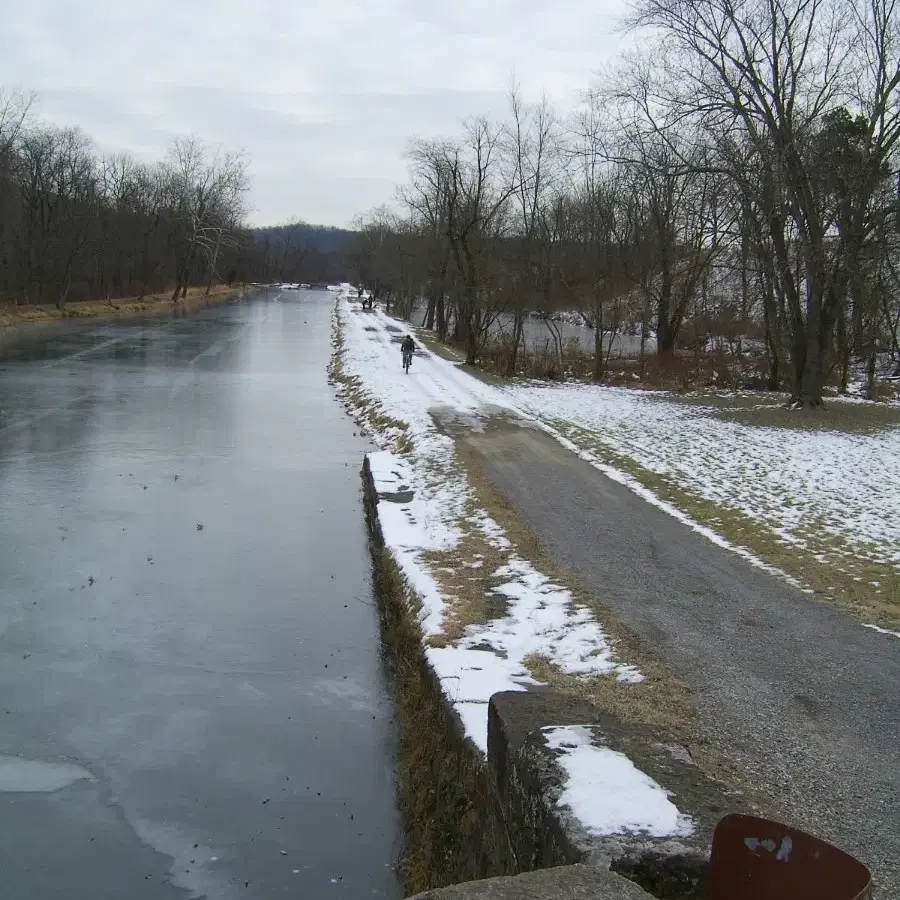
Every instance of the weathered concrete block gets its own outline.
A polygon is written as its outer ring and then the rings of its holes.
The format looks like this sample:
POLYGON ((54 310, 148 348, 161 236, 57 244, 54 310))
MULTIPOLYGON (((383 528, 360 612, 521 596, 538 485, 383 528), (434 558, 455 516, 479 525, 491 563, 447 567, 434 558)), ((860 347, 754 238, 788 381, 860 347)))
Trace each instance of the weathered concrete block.
POLYGON ((418 895, 414 900, 651 900, 648 894, 635 884, 613 873, 582 865, 574 865, 531 872, 512 877, 500 877, 443 888, 418 895))
POLYGON ((624 873, 661 898, 702 898, 711 836, 717 821, 731 809, 718 784, 707 778, 693 763, 687 750, 652 728, 623 723, 583 702, 547 691, 497 693, 491 700, 488 726, 489 765, 520 871, 577 863, 624 873), (544 729, 553 726, 587 726, 593 744, 625 755, 639 769, 666 791, 680 812, 690 817, 694 827, 691 835, 655 836, 645 833, 598 834, 590 832, 571 809, 559 803, 568 778, 560 765, 559 753, 548 746, 544 729))

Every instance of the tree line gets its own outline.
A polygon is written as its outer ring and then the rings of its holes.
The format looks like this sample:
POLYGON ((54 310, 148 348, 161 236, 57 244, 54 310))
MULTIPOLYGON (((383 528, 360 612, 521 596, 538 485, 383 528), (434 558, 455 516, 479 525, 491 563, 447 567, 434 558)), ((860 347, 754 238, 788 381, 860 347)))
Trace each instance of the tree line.
POLYGON ((241 254, 249 182, 246 156, 210 148, 195 137, 173 139, 165 159, 149 165, 124 154, 100 154, 82 130, 51 125, 32 116, 33 96, 18 91, 0 89, 0 302, 15 304, 54 304, 61 309, 77 300, 143 296, 171 290, 173 303, 184 298, 190 285, 210 285, 225 279, 233 282, 241 254))
POLYGON ((419 296, 426 302, 425 325, 463 346, 469 364, 478 360, 500 312, 510 324, 505 367, 515 373, 527 314, 551 318, 555 309, 579 310, 595 332, 594 377, 603 378, 613 334, 627 325, 639 328, 643 340, 655 336, 660 364, 673 360, 686 340, 686 322, 693 338, 729 335, 740 354, 743 339, 756 334, 769 388, 788 390, 796 407, 818 406, 829 377, 846 390, 854 365, 864 361, 871 396, 880 372, 900 374, 900 168, 897 161, 900 132, 900 10, 894 0, 634 0, 628 24, 641 34, 641 49, 621 58, 586 92, 578 112, 561 118, 547 101, 526 105, 514 88, 505 121, 474 117, 451 139, 414 139, 409 146, 409 180, 399 193, 400 213, 381 208, 365 218, 348 259, 356 277, 408 315, 419 296))
POLYGON ((272 283, 307 283, 316 284, 340 282, 347 278, 346 249, 356 237, 355 233, 344 229, 313 225, 300 221, 280 225, 251 229, 247 233, 237 268, 239 280, 272 283))

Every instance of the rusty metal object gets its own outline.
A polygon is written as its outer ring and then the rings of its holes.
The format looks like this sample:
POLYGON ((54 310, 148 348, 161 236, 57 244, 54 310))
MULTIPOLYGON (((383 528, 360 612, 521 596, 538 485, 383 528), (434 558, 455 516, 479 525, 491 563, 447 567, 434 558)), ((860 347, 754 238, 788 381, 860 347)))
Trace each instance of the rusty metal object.
POLYGON ((744 815, 729 815, 721 820, 715 829, 708 877, 707 900, 868 900, 871 896, 871 877, 867 868, 856 859, 833 846, 801 831, 770 820, 744 815))

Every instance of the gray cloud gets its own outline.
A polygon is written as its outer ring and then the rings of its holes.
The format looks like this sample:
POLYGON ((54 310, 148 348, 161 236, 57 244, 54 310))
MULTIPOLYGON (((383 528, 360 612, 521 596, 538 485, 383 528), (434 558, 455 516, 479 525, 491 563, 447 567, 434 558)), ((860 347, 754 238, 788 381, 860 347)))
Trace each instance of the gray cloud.
POLYGON ((252 158, 254 222, 278 222, 294 216, 331 224, 345 224, 357 213, 392 198, 394 186, 404 179, 403 152, 410 137, 453 134, 463 116, 475 113, 502 114, 513 71, 527 97, 546 91, 561 106, 572 105, 574 92, 588 85, 592 70, 610 61, 620 40, 613 32, 623 1, 463 0, 448 4, 418 0, 327 0, 323 3, 272 0, 136 0, 129 4, 111 4, 103 0, 33 0, 6 10, 0 41, 0 82, 37 89, 41 116, 61 124, 81 126, 104 151, 125 150, 147 159, 160 158, 172 136, 194 132, 212 144, 246 150, 252 158))

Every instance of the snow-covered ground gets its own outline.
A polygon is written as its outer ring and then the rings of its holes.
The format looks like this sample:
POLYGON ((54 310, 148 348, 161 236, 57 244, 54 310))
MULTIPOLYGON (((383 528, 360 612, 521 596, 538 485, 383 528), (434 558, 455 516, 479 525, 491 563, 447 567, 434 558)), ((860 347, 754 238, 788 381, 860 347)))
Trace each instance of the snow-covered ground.
POLYGON ((368 457, 379 495, 392 498, 379 503, 379 515, 386 543, 422 602, 421 624, 425 641, 442 637, 451 599, 445 598, 422 556, 428 551, 453 550, 465 532, 478 531, 486 543, 502 553, 506 562, 492 573, 496 581, 494 593, 505 601, 506 616, 469 626, 460 640, 426 648, 427 656, 475 745, 487 751, 487 703, 493 693, 537 684, 525 662, 534 655, 546 658, 568 674, 586 676, 609 675, 625 682, 641 681, 643 676, 632 666, 616 658, 613 645, 587 608, 577 606, 566 587, 554 583, 522 557, 497 522, 476 505, 466 478, 456 465, 453 439, 439 432, 430 412, 435 406, 463 417, 474 426, 498 411, 518 412, 499 391, 459 371, 455 365, 419 347, 409 376, 402 369, 399 342, 402 336, 398 323, 379 312, 361 314, 357 304, 339 301, 340 330, 344 344, 341 363, 344 378, 358 379, 368 399, 375 402, 380 426, 371 435, 385 449, 368 457), (399 453, 395 450, 399 438, 408 440, 409 452, 399 453))
MULTIPOLYGON (((574 443, 582 433, 648 469, 665 474, 698 495, 763 521, 789 541, 803 542, 803 529, 822 528, 859 552, 900 569, 900 496, 900 430, 866 436, 753 427, 724 421, 713 410, 637 391, 579 385, 494 387, 473 377, 419 345, 409 376, 403 372, 399 345, 405 326, 378 311, 363 314, 344 285, 337 291, 336 326, 341 340, 337 381, 355 415, 366 417, 380 450, 368 457, 380 499, 378 513, 386 543, 421 603, 420 622, 427 656, 469 737, 484 752, 487 746, 487 705, 492 693, 537 684, 527 660, 539 655, 573 676, 610 676, 624 683, 641 681, 642 673, 617 656, 615 646, 587 609, 576 604, 569 590, 535 569, 478 502, 455 459, 454 441, 437 427, 431 412, 438 408, 477 429, 489 416, 502 412, 529 420, 590 461, 721 545, 751 556, 651 494, 629 475, 609 468, 586 444, 574 443), (504 557, 492 573, 493 593, 505 601, 504 615, 468 626, 459 640, 444 633, 453 615, 455 597, 443 595, 433 553, 452 552, 472 533, 504 557)), ((660 788, 623 757, 592 745, 578 729, 561 728, 546 735, 569 779, 561 800, 592 833, 686 834, 691 826, 660 788), (616 793, 596 785, 625 784, 618 800, 616 793)), ((482 557, 463 563, 474 570, 484 564, 482 557)))
MULTIPOLYGON (((466 419, 474 427, 499 410, 521 415, 501 392, 459 371, 455 365, 419 347, 411 375, 403 374, 399 347, 400 327, 380 312, 362 314, 345 289, 336 309, 336 324, 341 343, 336 381, 357 416, 367 405, 373 439, 384 448, 368 457, 379 498, 378 515, 385 541, 421 603, 420 622, 426 655, 471 740, 486 753, 488 700, 497 691, 524 690, 537 683, 526 662, 538 655, 573 676, 610 676, 626 684, 643 681, 641 672, 616 657, 615 648, 589 610, 578 605, 564 585, 555 584, 521 555, 499 524, 477 505, 464 473, 455 465, 453 440, 438 431, 430 411, 438 406, 466 419), (460 640, 447 640, 443 630, 454 598, 443 596, 437 579, 422 556, 430 551, 453 550, 465 533, 474 531, 506 561, 493 572, 494 592, 505 600, 505 615, 468 626, 460 640)), ((680 813, 664 790, 622 755, 596 745, 580 729, 562 727, 547 733, 547 742, 568 777, 558 804, 569 809, 592 835, 639 833, 676 837, 691 834, 692 822, 680 813)), ((474 569, 483 565, 483 557, 465 564, 474 569)))
MULTIPOLYGON (((821 562, 844 569, 848 576, 860 581, 859 564, 870 562, 900 572, 900 428, 865 434, 755 426, 723 419, 715 407, 681 401, 664 393, 578 384, 520 383, 501 388, 486 385, 447 362, 428 355, 429 364, 441 367, 424 383, 417 377, 417 389, 428 394, 431 406, 450 406, 471 413, 488 405, 502 407, 533 420, 585 458, 714 541, 769 569, 765 562, 646 491, 635 478, 610 466, 603 449, 659 474, 698 497, 746 515, 789 544, 812 551, 821 562)), ((884 589, 875 577, 868 586, 876 596, 884 589)), ((833 399, 833 405, 858 401, 833 399)), ((427 427, 433 433, 430 416, 425 415, 427 427)), ((366 383, 380 375, 368 373, 366 383)))
POLYGON ((666 476, 699 497, 738 511, 761 522, 785 540, 806 547, 813 533, 839 539, 829 544, 829 553, 867 559, 900 569, 900 429, 894 428, 879 433, 855 434, 756 426, 724 420, 713 407, 684 403, 664 394, 579 384, 557 386, 533 385, 511 387, 506 393, 519 407, 566 432, 568 426, 585 430, 583 439, 576 430, 568 435, 577 444, 595 442, 653 472, 666 476))

